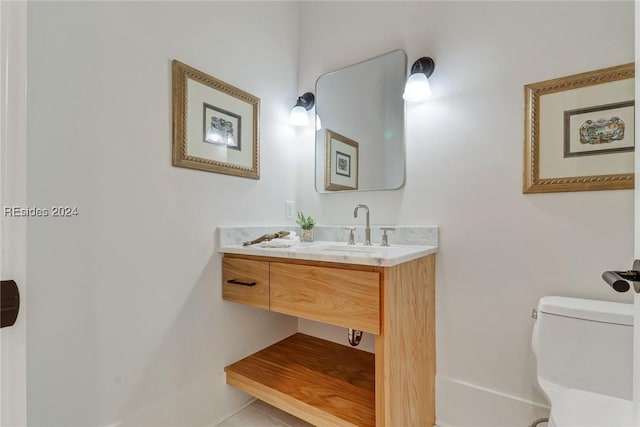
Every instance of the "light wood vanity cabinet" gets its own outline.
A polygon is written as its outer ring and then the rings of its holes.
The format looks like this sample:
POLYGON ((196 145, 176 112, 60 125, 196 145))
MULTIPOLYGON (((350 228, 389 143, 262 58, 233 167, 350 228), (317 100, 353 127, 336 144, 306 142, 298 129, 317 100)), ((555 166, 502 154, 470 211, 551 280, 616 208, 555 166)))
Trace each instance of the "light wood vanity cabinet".
POLYGON ((225 257, 223 261, 223 299, 269 310, 269 262, 225 257))
POLYGON ((278 262, 270 262, 270 310, 277 312, 377 334, 380 330, 380 317, 379 272, 357 271, 340 268, 304 265, 295 265, 278 262))
POLYGON ((223 263, 223 299, 290 315, 369 332, 375 335, 375 355, 362 351, 301 334, 296 334, 225 368, 228 383, 264 401, 318 426, 432 427, 435 421, 434 389, 435 371, 435 296, 434 285, 435 255, 430 255, 390 267, 384 267, 226 254, 223 263), (227 283, 231 279, 244 284, 227 283))

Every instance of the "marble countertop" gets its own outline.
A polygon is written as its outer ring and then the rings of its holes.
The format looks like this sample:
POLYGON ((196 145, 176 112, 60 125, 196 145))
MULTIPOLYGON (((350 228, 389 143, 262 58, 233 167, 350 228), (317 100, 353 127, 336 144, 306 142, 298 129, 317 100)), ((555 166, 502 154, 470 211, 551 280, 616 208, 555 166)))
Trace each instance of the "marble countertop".
POLYGON ((352 264, 382 266, 392 266, 428 255, 437 252, 437 246, 397 245, 386 247, 378 245, 373 246, 355 245, 348 245, 343 242, 321 241, 306 243, 300 243, 294 246, 286 248, 269 248, 256 245, 248 246, 236 245, 219 247, 219 252, 224 253, 294 259, 343 263, 352 264))
MULTIPOLYGON (((285 248, 273 248, 263 247, 259 245, 243 246, 241 242, 277 229, 281 230, 289 227, 250 228, 244 227, 222 227, 217 230, 217 251, 223 253, 280 258, 379 266, 393 266, 438 252, 437 238, 438 232, 437 227, 403 227, 399 235, 413 236, 409 238, 396 238, 397 244, 390 238, 391 244, 387 248, 376 244, 367 247, 361 243, 350 245, 343 241, 327 240, 319 240, 312 242, 301 242, 293 246, 285 248), (398 240, 408 241, 412 244, 406 244, 398 240)), ((326 229, 323 237, 333 237, 329 234, 326 229)), ((339 233, 344 235, 344 230, 339 233)))

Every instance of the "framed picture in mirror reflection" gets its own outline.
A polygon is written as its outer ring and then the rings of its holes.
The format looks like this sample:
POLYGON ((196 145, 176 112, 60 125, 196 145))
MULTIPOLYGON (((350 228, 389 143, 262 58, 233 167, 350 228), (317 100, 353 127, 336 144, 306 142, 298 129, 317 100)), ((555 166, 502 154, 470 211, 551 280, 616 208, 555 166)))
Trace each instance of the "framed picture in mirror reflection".
POLYGON ((359 143, 330 129, 326 129, 325 150, 325 190, 332 191, 357 190, 358 186, 359 160, 359 143))

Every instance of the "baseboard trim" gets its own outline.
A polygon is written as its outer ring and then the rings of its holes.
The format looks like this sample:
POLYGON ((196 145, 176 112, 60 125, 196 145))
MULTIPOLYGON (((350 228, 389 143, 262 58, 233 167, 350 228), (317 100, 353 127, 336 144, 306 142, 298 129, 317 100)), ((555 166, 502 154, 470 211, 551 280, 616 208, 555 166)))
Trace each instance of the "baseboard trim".
POLYGON ((197 425, 210 427, 214 427, 254 402, 254 398, 226 384, 224 371, 190 385, 170 395, 149 404, 137 410, 121 415, 117 421, 109 423, 104 427, 146 427, 169 426, 193 426, 197 425))
MULTIPOLYGON (((438 375, 436 379, 436 427, 509 427, 530 425, 534 420, 548 416, 549 410, 548 405, 502 392, 454 378, 438 375)), ((532 395, 536 395, 538 391, 532 390, 532 395)))

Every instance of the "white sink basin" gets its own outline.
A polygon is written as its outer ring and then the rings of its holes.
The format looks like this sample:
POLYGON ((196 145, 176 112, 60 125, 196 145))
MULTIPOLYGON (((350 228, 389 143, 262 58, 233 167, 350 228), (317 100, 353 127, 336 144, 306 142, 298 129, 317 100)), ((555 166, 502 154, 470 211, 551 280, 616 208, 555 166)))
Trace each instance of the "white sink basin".
POLYGON ((319 249, 323 251, 342 252, 354 252, 361 253, 378 254, 382 255, 393 251, 392 247, 372 246, 345 245, 327 245, 325 246, 321 246, 319 249))
POLYGON ((318 260, 323 260, 374 265, 394 265, 398 263, 416 258, 432 252, 435 247, 400 245, 382 246, 378 245, 366 246, 362 244, 350 245, 340 242, 315 242, 305 247, 301 247, 297 250, 301 252, 305 251, 310 255, 318 260))

